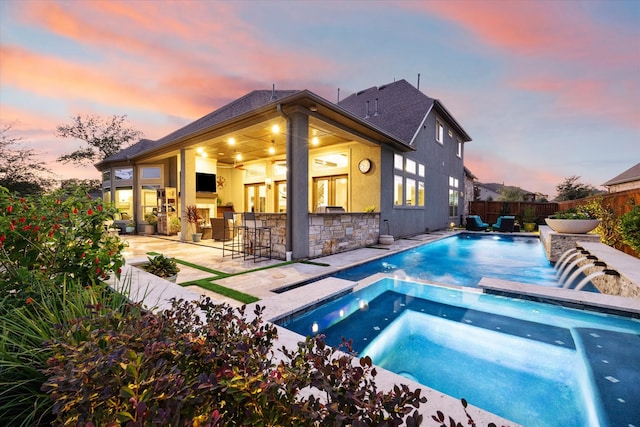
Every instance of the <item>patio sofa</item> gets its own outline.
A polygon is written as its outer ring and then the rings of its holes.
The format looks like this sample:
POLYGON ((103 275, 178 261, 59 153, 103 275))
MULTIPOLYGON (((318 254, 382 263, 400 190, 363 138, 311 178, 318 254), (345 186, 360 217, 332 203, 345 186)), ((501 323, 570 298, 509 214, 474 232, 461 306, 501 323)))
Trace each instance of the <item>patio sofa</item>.
POLYGON ((466 230, 471 231, 486 231, 486 229, 490 225, 482 221, 481 217, 478 215, 470 215, 467 217, 466 226, 466 230))
POLYGON ((515 216, 500 216, 495 224, 492 225, 493 231, 510 232, 514 232, 515 216))

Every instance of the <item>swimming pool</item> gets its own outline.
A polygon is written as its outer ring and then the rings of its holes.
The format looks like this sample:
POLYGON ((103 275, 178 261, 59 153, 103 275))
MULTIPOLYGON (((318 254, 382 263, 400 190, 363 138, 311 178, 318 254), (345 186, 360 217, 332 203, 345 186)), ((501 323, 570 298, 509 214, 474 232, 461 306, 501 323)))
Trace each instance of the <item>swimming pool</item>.
POLYGON ((338 345, 342 337, 353 340, 353 349, 363 355, 369 355, 375 364, 454 397, 464 397, 472 404, 527 426, 590 426, 639 425, 640 415, 640 320, 573 309, 553 305, 481 293, 476 289, 451 288, 389 278, 384 279, 280 324, 303 335, 325 334, 330 345, 338 345))
MULTIPOLYGON (((518 237, 509 235, 461 233, 377 260, 371 261, 332 275, 344 279, 358 281, 375 273, 405 273, 408 278, 453 285, 476 287, 483 276, 551 287, 560 286, 555 276, 555 270, 545 256, 543 246, 537 237, 518 237)), ((590 283, 583 291, 598 291, 590 283)), ((584 276, 578 276, 577 282, 584 276)))

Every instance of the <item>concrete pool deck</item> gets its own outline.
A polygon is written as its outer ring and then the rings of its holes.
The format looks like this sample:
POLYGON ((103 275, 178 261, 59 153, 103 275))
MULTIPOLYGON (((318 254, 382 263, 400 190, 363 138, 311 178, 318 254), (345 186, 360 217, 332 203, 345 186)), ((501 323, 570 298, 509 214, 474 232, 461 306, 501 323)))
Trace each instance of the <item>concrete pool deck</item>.
MULTIPOLYGON (((179 284, 200 279, 215 277, 213 273, 181 265, 177 286, 132 266, 145 261, 149 252, 156 252, 213 270, 236 275, 213 280, 216 284, 261 298, 256 304, 265 307, 262 318, 271 321, 293 313, 304 307, 318 303, 330 296, 348 292, 356 286, 363 286, 378 279, 375 275, 359 282, 333 278, 325 278, 315 282, 310 286, 296 286, 363 262, 382 257, 452 235, 458 232, 442 231, 397 240, 392 245, 365 248, 314 259, 307 263, 300 262, 288 263, 278 260, 267 260, 258 262, 222 256, 222 242, 206 241, 199 243, 183 242, 167 236, 122 236, 129 246, 124 253, 127 263, 123 269, 123 276, 129 279, 125 286, 130 287, 132 299, 142 301, 149 307, 168 308, 171 297, 194 300, 206 295, 215 301, 228 303, 233 306, 241 306, 239 302, 208 291, 196 286, 183 287, 179 284), (281 289, 289 289, 280 293, 273 292, 281 289)), ((421 388, 429 401, 420 408, 426 423, 439 410, 463 423, 466 418, 459 400, 382 369, 378 369, 377 383, 380 389, 391 389, 396 383, 407 383, 413 388, 421 388)), ((477 424, 518 425, 474 407, 469 411, 477 424)), ((304 337, 278 326, 280 343, 293 349, 304 337)))

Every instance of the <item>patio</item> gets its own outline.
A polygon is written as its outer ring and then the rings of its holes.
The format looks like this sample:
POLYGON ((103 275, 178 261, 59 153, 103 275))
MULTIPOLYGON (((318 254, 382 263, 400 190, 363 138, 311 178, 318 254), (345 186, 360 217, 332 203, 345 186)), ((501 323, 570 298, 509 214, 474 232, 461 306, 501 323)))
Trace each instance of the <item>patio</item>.
MULTIPOLYGON (((330 278, 322 279, 308 286, 295 286, 345 268, 455 234, 457 231, 442 231, 396 240, 392 245, 363 248, 314 259, 308 262, 285 262, 277 260, 267 260, 260 262, 222 256, 222 242, 209 240, 198 242, 182 242, 175 236, 145 236, 139 235, 121 236, 130 246, 123 252, 127 262, 122 271, 122 281, 116 282, 111 278, 111 285, 117 289, 127 289, 131 298, 151 308, 164 309, 169 308, 171 298, 193 300, 205 295, 216 301, 239 307, 242 303, 196 286, 182 287, 180 283, 215 276, 209 272, 181 265, 176 285, 133 266, 146 260, 149 253, 159 253, 206 268, 226 273, 238 273, 237 275, 214 281, 219 285, 246 293, 261 298, 256 304, 265 307, 262 316, 267 321, 287 315, 306 305, 311 305, 332 295, 348 292, 356 283, 342 279, 330 278), (273 291, 287 287, 287 292, 277 293, 273 291)), ((415 389, 420 388, 428 401, 419 408, 426 421, 439 410, 459 420, 465 420, 466 416, 459 400, 378 367, 376 381, 379 389, 392 389, 395 384, 404 383, 415 389)), ((517 425, 469 404, 467 410, 478 424, 487 424, 492 422, 498 425, 517 425)), ((292 349, 303 339, 301 335, 278 326, 278 343, 292 349)), ((376 275, 361 281, 363 285, 378 279, 376 275)), ((249 309, 246 316, 252 316, 253 310, 249 309)))

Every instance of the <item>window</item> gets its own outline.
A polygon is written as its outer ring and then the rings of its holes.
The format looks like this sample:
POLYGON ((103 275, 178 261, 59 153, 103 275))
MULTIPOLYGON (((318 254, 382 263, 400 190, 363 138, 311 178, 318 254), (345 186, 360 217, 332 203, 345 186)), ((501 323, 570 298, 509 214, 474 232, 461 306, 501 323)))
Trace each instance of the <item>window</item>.
POLYGON ((111 171, 109 170, 107 170, 102 172, 102 179, 103 183, 111 181, 111 171))
POLYGON ((462 156, 462 142, 459 137, 457 140, 457 148, 456 153, 457 157, 461 158, 462 156))
POLYGON ((453 217, 458 215, 458 190, 450 189, 449 190, 449 217, 453 217))
POLYGON ((436 120, 436 141, 441 144, 443 144, 443 136, 444 128, 442 124, 439 120, 436 120))
POLYGON ((413 179, 408 179, 407 177, 406 182, 406 187, 405 202, 407 206, 415 206, 416 204, 416 181, 413 179))
POLYGON ((266 184, 250 184, 245 186, 245 211, 250 212, 266 212, 266 184))
POLYGON ((394 154, 394 168, 399 170, 403 170, 403 156, 399 154, 394 154))
POLYGON ((448 136, 451 138, 453 138, 453 133, 451 129, 449 129, 448 132, 448 136))
POLYGON ((425 175, 425 166, 422 164, 418 164, 418 174, 420 177, 424 177, 425 175))
POLYGON ((286 212, 287 204, 287 186, 286 181, 276 181, 275 184, 276 212, 286 212))
POLYGON ((158 207, 157 194, 157 189, 161 187, 158 185, 142 185, 141 188, 141 198, 142 214, 143 216, 149 213, 157 212, 158 207))
POLYGON ((414 174, 416 173, 416 162, 410 159, 406 159, 405 171, 409 173, 414 174))
POLYGON ((458 189, 459 183, 458 179, 450 176, 449 179, 449 217, 458 216, 459 194, 458 189))
POLYGON ((159 166, 155 166, 153 167, 142 167, 141 170, 141 179, 146 180, 159 180, 161 177, 161 167, 159 166))
POLYGON ((394 205, 398 206, 403 204, 403 177, 395 174, 394 179, 394 205))
POLYGON ((420 181, 418 183, 418 193, 417 206, 424 206, 425 203, 424 198, 424 182, 420 181))
POLYGON ((313 205, 315 210, 317 211, 319 207, 332 206, 341 206, 348 212, 348 181, 347 176, 342 175, 314 178, 313 199, 313 205))
POLYGON ((126 220, 133 218, 133 190, 131 186, 127 187, 120 187, 116 188, 115 193, 115 197, 114 202, 119 211, 121 215, 121 219, 126 220))
POLYGON ((133 169, 131 168, 128 168, 124 169, 115 169, 115 173, 114 173, 116 181, 117 180, 132 180, 133 178, 133 169))

